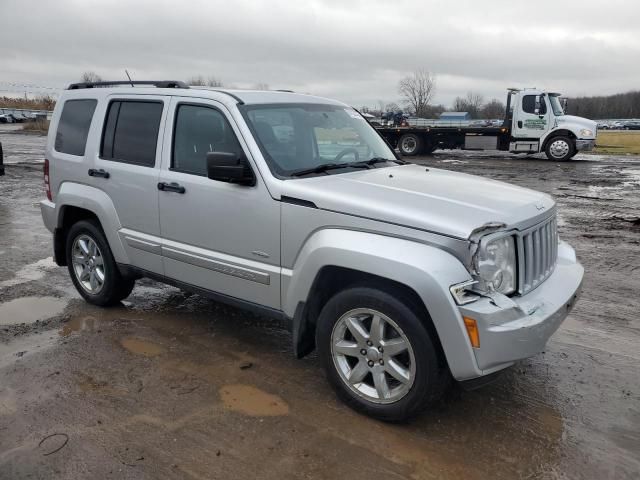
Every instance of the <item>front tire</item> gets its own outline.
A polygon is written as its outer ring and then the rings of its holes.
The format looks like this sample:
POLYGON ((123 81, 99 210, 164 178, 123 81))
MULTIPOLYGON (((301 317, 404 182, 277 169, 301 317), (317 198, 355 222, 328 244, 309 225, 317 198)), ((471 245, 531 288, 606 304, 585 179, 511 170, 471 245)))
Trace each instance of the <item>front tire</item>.
POLYGON ((393 295, 377 288, 353 287, 338 293, 327 302, 319 317, 316 335, 319 354, 329 382, 342 400, 354 410, 384 421, 403 421, 415 416, 442 394, 445 380, 439 360, 435 341, 410 304, 399 295, 393 295))
POLYGON ((557 136, 559 137, 554 137, 548 140, 545 149, 546 156, 549 160, 558 161, 566 161, 572 158, 575 153, 575 147, 573 142, 570 138, 563 136, 557 136))
POLYGON ((98 223, 92 220, 83 220, 74 224, 69 230, 65 247, 68 269, 74 285, 82 297, 89 303, 100 306, 107 306, 116 304, 129 295, 134 287, 136 281, 124 277, 120 274, 104 234, 98 223))

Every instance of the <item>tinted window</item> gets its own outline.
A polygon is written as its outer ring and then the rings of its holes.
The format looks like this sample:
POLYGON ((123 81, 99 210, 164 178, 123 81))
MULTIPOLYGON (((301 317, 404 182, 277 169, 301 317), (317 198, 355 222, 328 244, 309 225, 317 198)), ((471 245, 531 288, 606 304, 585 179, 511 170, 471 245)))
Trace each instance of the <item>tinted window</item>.
POLYGON ((163 107, 163 102, 127 101, 115 101, 110 104, 106 119, 101 152, 101 158, 152 167, 155 165, 156 150, 159 128, 163 107))
MULTIPOLYGON (((524 95, 522 101, 522 108, 525 113, 535 114, 535 95, 524 95)), ((546 114, 546 103, 544 97, 540 97, 540 114, 546 114)))
POLYGON ((213 151, 218 152, 224 152, 241 153, 241 148, 237 139, 228 122, 222 113, 215 109, 203 106, 185 105, 180 105, 177 110, 175 123, 173 153, 172 168, 178 171, 200 175, 206 175, 206 154, 213 151))
POLYGON ((85 100, 69 100, 65 102, 56 133, 54 149, 59 152, 79 156, 84 155, 89 130, 92 118, 97 104, 96 100, 87 99, 85 100))

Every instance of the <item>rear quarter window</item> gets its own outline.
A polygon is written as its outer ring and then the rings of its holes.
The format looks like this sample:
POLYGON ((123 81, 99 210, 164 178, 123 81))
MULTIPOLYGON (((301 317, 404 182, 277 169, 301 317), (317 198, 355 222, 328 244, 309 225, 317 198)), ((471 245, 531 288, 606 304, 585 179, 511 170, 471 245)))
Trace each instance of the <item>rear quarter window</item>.
POLYGON ((64 104, 61 116, 57 127, 55 139, 54 148, 57 152, 78 156, 84 156, 89 131, 94 112, 97 105, 97 100, 93 99, 79 99, 77 100, 67 100, 64 104))

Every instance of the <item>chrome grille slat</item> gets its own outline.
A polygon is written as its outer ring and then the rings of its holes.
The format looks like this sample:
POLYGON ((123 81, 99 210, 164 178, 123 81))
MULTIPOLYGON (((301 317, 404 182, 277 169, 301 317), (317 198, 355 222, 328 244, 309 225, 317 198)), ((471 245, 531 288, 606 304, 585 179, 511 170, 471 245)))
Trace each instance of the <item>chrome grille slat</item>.
POLYGON ((556 263, 558 238, 557 233, 557 223, 555 215, 544 222, 521 233, 518 238, 523 258, 519 258, 519 267, 523 273, 520 277, 523 283, 519 286, 519 291, 522 295, 532 290, 542 283, 553 271, 556 263))

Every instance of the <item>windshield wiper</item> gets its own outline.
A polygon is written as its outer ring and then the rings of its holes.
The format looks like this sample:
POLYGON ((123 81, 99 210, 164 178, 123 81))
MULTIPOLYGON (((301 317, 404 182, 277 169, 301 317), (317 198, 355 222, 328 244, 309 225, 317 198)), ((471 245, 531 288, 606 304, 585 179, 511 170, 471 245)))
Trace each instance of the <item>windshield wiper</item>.
POLYGON ((330 170, 354 167, 352 168, 368 168, 367 164, 352 162, 350 163, 330 163, 322 164, 312 168, 304 169, 295 171, 289 174, 293 177, 303 176, 316 173, 324 173, 330 170))
POLYGON ((393 158, 390 159, 382 157, 374 157, 366 161, 360 162, 357 163, 364 163, 368 165, 373 165, 379 163, 390 162, 394 162, 400 164, 407 164, 408 162, 399 159, 393 158))

